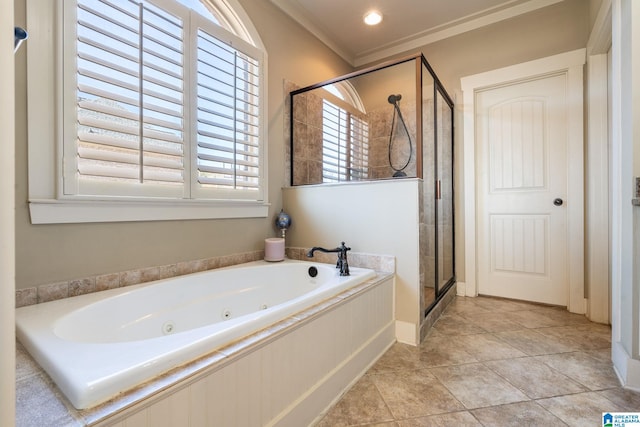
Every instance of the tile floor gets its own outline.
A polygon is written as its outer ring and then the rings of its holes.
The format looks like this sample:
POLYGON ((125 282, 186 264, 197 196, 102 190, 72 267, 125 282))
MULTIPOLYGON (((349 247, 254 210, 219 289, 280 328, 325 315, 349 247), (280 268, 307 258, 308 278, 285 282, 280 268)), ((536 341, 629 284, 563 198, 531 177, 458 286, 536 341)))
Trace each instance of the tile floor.
POLYGON ((539 426, 547 425, 602 426, 602 412, 640 412, 640 394, 620 388, 610 360, 610 327, 589 322, 584 316, 572 314, 561 308, 483 297, 472 298, 456 297, 436 324, 423 344, 419 347, 395 343, 381 358, 341 399, 319 423, 318 427, 357 426, 398 427, 435 426, 539 426))

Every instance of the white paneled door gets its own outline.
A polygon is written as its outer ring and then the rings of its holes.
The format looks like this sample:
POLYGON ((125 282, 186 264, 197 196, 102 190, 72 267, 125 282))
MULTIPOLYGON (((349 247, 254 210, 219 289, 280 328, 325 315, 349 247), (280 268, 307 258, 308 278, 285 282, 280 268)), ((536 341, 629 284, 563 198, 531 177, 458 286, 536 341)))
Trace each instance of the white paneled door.
POLYGON ((503 85, 476 92, 477 205, 478 293, 483 294, 566 306, 568 302, 568 260, 567 205, 572 203, 567 191, 568 175, 568 102, 566 74, 558 74, 503 85))

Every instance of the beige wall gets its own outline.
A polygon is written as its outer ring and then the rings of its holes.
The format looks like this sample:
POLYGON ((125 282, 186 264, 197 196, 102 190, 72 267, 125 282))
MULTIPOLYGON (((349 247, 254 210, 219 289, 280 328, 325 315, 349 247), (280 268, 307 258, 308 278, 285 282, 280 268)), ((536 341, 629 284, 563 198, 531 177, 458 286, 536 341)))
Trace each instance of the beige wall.
POLYGON ((13 292, 14 284, 14 213, 13 209, 14 189, 14 150, 11 143, 14 138, 14 95, 12 90, 14 79, 14 54, 9 41, 10 34, 9 30, 13 24, 23 26, 23 21, 13 20, 13 5, 11 1, 1 0, 0 5, 0 27, 5 32, 0 38, 0 95, 0 141, 3 145, 0 151, 0 336, 0 404, 0 426, 14 426, 15 413, 15 337, 13 292))
MULTIPOLYGON (((273 233, 273 217, 283 203, 280 189, 284 184, 283 79, 305 86, 352 71, 349 66, 267 0, 239 0, 253 21, 267 49, 269 65, 268 73, 269 177, 269 195, 272 206, 268 218, 260 219, 182 221, 34 226, 30 224, 27 203, 27 161, 25 57, 20 57, 16 65, 16 181, 17 287, 21 288, 98 274, 260 249, 264 238, 273 233)), ((558 4, 398 55, 422 51, 451 95, 460 101, 460 77, 583 47, 586 43, 596 1, 566 0, 558 4)), ((456 254, 458 279, 463 280, 464 260, 462 217, 462 147, 460 114, 457 114, 455 151, 456 165, 456 254)), ((24 16, 25 0, 16 0, 16 15, 24 16)))
POLYGON ((589 17, 590 19, 589 24, 589 28, 593 28, 597 15, 603 3, 603 0, 589 0, 589 17))
MULTIPOLYGON (((271 206, 268 218, 258 219, 177 221, 121 223, 50 225, 31 225, 28 211, 26 87, 26 55, 16 56, 16 285, 18 289, 98 274, 262 249, 264 238, 275 234, 273 221, 282 204, 281 188, 284 184, 283 107, 283 83, 285 79, 306 85, 349 72, 351 67, 284 14, 268 0, 239 0, 256 27, 267 50, 268 58, 269 197, 271 206)), ((16 22, 24 21, 26 0, 15 0, 16 22)))
POLYGON ((495 69, 572 50, 586 46, 590 28, 590 15, 589 2, 582 0, 565 0, 554 5, 525 14, 509 20, 503 21, 397 55, 401 56, 418 51, 423 53, 448 91, 452 95, 460 89, 460 78, 465 76, 495 69))
POLYGON ((583 0, 566 0, 557 4, 479 29, 466 33, 397 55, 399 57, 418 51, 423 53, 456 104, 454 115, 455 140, 454 145, 455 169, 456 273, 459 281, 464 281, 464 233, 462 212, 464 211, 462 164, 463 166, 461 107, 462 100, 460 81, 462 77, 585 47, 587 42, 591 25, 590 2, 583 0))

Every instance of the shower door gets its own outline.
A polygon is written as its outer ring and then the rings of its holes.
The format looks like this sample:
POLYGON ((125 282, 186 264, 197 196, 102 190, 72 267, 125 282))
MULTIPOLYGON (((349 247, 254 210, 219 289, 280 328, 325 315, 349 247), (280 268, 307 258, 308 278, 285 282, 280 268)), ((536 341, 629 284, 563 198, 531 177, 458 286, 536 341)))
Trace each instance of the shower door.
POLYGON ((438 80, 433 75, 427 64, 423 63, 421 86, 422 92, 422 175, 423 179, 421 225, 420 229, 422 302, 423 313, 425 317, 455 281, 454 255, 453 166, 453 104, 438 80))
POLYGON ((424 64, 422 64, 422 169, 422 175, 423 179, 421 195, 422 199, 421 204, 420 243, 420 268, 422 300, 422 312, 426 313, 435 304, 437 296, 436 263, 436 212, 435 208, 436 188, 433 184, 436 179, 435 165, 436 157, 436 146, 435 107, 434 97, 435 93, 435 81, 424 64))
POLYGON ((453 184, 453 144, 452 107, 438 85, 436 92, 436 174, 436 242, 437 247, 436 282, 439 296, 443 294, 454 281, 454 235, 453 184))

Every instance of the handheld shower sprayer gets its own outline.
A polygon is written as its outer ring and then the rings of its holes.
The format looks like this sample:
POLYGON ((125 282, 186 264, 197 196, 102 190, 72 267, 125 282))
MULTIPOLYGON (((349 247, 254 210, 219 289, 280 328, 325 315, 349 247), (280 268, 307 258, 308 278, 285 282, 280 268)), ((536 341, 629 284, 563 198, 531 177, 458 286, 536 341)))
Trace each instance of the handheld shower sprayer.
POLYGON ((393 105, 398 104, 396 103, 402 99, 402 95, 400 94, 396 94, 398 95, 390 94, 388 98, 388 102, 393 105))
POLYGON ((402 98, 402 94, 392 94, 388 96, 387 101, 394 106, 394 109, 391 127, 391 131, 389 137, 389 142, 388 157, 390 166, 395 172, 392 177, 406 177, 404 170, 409 164, 411 160, 413 148, 410 134, 399 106, 399 102, 402 98), (405 164, 399 169, 392 165, 392 154, 393 136, 395 125, 396 113, 406 133, 409 145, 409 155, 405 164))

